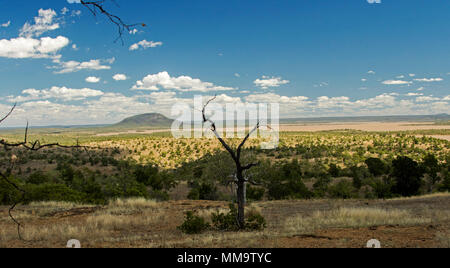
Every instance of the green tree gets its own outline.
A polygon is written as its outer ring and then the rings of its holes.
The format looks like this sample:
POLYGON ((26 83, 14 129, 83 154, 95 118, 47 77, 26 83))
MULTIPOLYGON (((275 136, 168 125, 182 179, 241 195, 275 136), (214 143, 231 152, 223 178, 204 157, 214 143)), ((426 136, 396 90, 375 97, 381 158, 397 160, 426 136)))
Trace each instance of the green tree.
POLYGON ((393 192, 402 196, 413 196, 418 194, 422 182, 421 177, 423 176, 423 172, 418 163, 410 158, 408 157, 399 157, 392 162, 393 167, 392 176, 395 180, 395 185, 393 188, 393 192))

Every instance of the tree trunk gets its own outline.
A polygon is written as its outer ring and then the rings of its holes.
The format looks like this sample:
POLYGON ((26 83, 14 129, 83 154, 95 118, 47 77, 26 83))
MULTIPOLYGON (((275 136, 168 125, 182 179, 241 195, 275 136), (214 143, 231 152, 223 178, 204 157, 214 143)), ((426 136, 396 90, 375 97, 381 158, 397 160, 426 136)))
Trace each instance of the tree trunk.
POLYGON ((244 229, 245 227, 245 181, 241 172, 238 171, 237 178, 238 179, 237 186, 238 187, 237 191, 238 211, 238 222, 240 229, 244 229))

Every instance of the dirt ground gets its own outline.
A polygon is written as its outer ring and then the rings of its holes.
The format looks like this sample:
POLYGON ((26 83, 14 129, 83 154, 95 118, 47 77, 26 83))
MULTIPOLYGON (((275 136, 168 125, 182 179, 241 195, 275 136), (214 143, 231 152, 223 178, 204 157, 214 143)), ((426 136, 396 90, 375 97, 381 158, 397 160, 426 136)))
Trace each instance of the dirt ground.
POLYGON ((198 235, 184 235, 177 228, 183 221, 183 214, 187 211, 210 211, 227 208, 227 204, 223 202, 201 201, 173 201, 155 204, 150 207, 125 208, 121 212, 119 208, 107 207, 92 207, 54 208, 35 206, 31 207, 23 206, 16 209, 17 218, 23 225, 22 233, 26 240, 17 239, 16 227, 7 216, 7 207, 0 207, 0 247, 51 248, 64 248, 69 239, 79 239, 83 247, 94 248, 131 248, 154 247, 173 248, 194 248, 198 247, 217 248, 364 248, 369 240, 378 239, 383 247, 392 248, 450 248, 450 194, 444 194, 420 198, 389 200, 316 200, 263 202, 252 204, 260 209, 268 223, 267 230, 260 232, 225 232, 211 231, 198 235), (318 228, 314 231, 294 233, 284 231, 283 227, 287 219, 295 214, 306 218, 318 212, 331 211, 338 208, 371 208, 406 211, 415 217, 430 219, 426 223, 415 225, 393 225, 369 226, 358 228, 318 228), (94 229, 88 231, 88 223, 92 224, 94 215, 102 215, 108 210, 115 211, 115 216, 128 221, 118 223, 116 218, 113 223, 97 221, 94 229), (144 223, 143 218, 150 216, 155 218, 144 223), (58 225, 62 228, 55 229, 58 225))

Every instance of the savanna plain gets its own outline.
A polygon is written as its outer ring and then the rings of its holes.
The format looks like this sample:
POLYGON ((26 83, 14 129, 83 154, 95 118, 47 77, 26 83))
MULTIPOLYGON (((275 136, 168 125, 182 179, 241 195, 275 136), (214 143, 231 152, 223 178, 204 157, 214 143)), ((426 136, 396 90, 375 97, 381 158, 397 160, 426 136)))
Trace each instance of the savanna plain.
MULTIPOLYGON (((68 240, 77 238, 83 247, 182 248, 324 248, 364 248, 370 239, 380 240, 382 247, 397 248, 450 248, 450 125, 418 122, 357 122, 353 123, 312 123, 281 125, 279 147, 265 151, 259 147, 264 138, 250 139, 243 152, 244 162, 260 163, 245 174, 253 182, 246 187, 246 230, 236 230, 233 225, 235 192, 232 181, 234 168, 231 158, 216 139, 174 139, 167 129, 118 129, 76 128, 30 129, 28 140, 39 140, 43 143, 80 144, 86 148, 47 148, 36 152, 17 148, 0 148, 0 167, 12 182, 25 191, 25 195, 4 181, 0 181, 0 247, 65 247, 68 240), (19 204, 10 212, 21 228, 10 218, 9 209, 15 203, 19 204)), ((11 143, 23 140, 23 129, 1 130, 1 137, 11 143)), ((240 143, 240 139, 226 139, 228 143, 236 147, 240 143)))

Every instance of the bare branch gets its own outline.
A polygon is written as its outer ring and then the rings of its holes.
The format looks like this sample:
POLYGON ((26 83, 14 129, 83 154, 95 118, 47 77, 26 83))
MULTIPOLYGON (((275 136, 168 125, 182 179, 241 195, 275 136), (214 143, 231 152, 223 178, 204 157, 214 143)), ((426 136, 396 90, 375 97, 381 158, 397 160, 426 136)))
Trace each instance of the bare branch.
POLYGON ((99 14, 102 14, 106 16, 111 22, 117 26, 119 36, 118 37, 115 41, 121 40, 122 44, 124 46, 123 35, 126 32, 130 32, 138 26, 146 27, 146 24, 144 23, 128 24, 123 21, 119 16, 112 14, 109 12, 104 8, 104 3, 108 0, 90 1, 86 1, 80 0, 81 4, 87 8, 95 17, 99 14))
POLYGON ((259 163, 252 163, 246 166, 242 167, 243 170, 248 170, 254 167, 259 166, 259 163))
POLYGON ((18 104, 14 104, 14 105, 7 115, 1 119, 0 118, 0 123, 1 123, 5 120, 12 114, 15 109, 17 105, 18 104))
POLYGON ((235 153, 231 147, 227 144, 217 131, 217 129, 215 123, 211 120, 206 117, 206 109, 209 104, 217 98, 217 96, 215 96, 206 103, 202 110, 203 122, 204 123, 205 123, 209 122, 211 125, 211 129, 217 138, 221 143, 223 147, 227 150, 233 159, 236 163, 239 163, 238 159, 235 153))
MULTIPOLYGON (((24 140, 25 141, 17 143, 9 143, 4 140, 0 140, 0 145, 4 146, 5 150, 7 150, 11 147, 16 148, 21 147, 31 151, 38 151, 47 148, 55 147, 67 149, 85 149, 89 155, 88 148, 92 148, 94 147, 83 146, 79 145, 79 141, 77 139, 77 145, 73 146, 62 145, 58 143, 45 144, 41 144, 39 140, 37 140, 31 143, 28 143, 29 122, 28 121, 25 129, 24 140)), ((23 240, 20 232, 22 224, 13 217, 12 212, 18 204, 22 203, 25 199, 26 191, 13 182, 8 178, 10 174, 4 174, 0 171, 0 178, 10 185, 15 189, 21 192, 21 197, 19 200, 15 200, 13 204, 8 211, 9 216, 12 220, 17 226, 17 230, 18 234, 20 240, 23 240)), ((0 124, 2 122, 12 114, 16 107, 16 103, 5 117, 0 120, 0 124)))
POLYGON ((245 144, 248 140, 252 134, 260 128, 260 122, 258 122, 256 126, 255 126, 253 130, 249 131, 249 132, 243 141, 242 141, 237 150, 237 158, 240 159, 242 149, 245 144))

